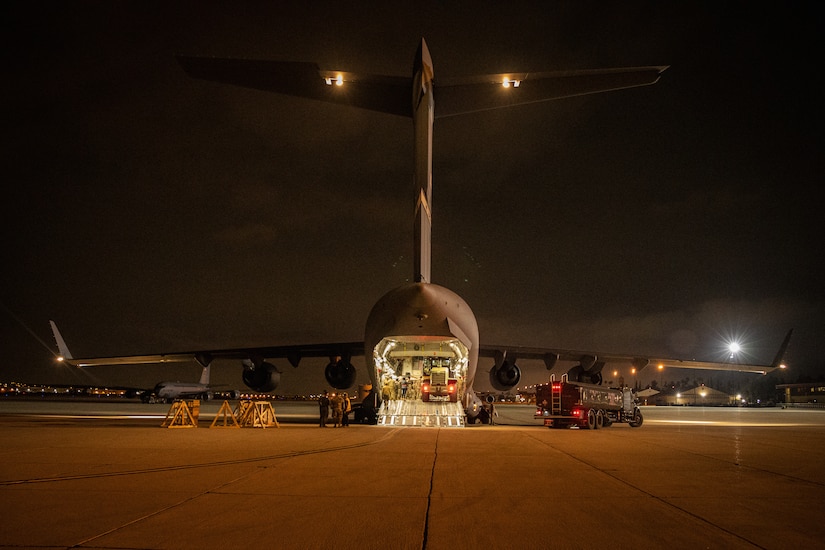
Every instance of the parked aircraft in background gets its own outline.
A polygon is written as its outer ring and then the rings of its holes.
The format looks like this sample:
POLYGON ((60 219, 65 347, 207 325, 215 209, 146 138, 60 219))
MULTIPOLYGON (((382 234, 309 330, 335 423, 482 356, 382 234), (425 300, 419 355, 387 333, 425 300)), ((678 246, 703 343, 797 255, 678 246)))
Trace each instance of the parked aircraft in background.
POLYGON ((212 395, 210 384, 210 373, 211 365, 208 365, 203 368, 199 382, 195 383, 177 382, 166 381, 158 383, 152 391, 147 395, 142 396, 144 402, 158 401, 168 403, 178 399, 202 399, 206 400, 211 399, 212 395))
POLYGON ((647 356, 481 344, 477 322, 468 304, 454 292, 431 282, 432 161, 433 121, 438 118, 593 93, 654 84, 667 66, 552 72, 519 72, 436 80, 429 49, 422 39, 414 59, 412 77, 371 75, 321 69, 315 63, 191 57, 179 57, 182 66, 191 77, 378 111, 412 119, 414 135, 415 223, 414 280, 387 293, 374 305, 367 319, 363 341, 230 349, 213 349, 134 356, 82 359, 66 358, 67 363, 80 367, 196 360, 206 369, 215 358, 243 361, 243 381, 256 392, 274 391, 282 373, 270 360, 285 359, 296 368, 303 357, 329 357, 324 377, 336 389, 352 388, 356 376, 350 358, 364 354, 372 386, 363 407, 376 408, 388 395, 384 389, 402 379, 417 389, 421 399, 460 403, 471 422, 483 406, 473 389, 479 357, 491 358, 490 382, 498 391, 514 387, 521 380, 517 359, 541 359, 549 371, 563 363, 570 379, 600 383, 602 370, 606 363, 627 363, 640 369, 651 363, 684 368, 697 368, 766 373, 779 367, 790 332, 772 365, 750 365, 665 359, 647 356))

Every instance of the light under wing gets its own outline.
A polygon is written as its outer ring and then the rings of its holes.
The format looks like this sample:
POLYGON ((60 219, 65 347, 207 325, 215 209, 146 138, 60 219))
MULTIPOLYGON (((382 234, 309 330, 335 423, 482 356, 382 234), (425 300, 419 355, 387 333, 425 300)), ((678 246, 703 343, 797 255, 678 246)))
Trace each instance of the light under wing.
MULTIPOLYGON (((296 367, 303 357, 329 357, 324 376, 335 389, 351 388, 356 373, 350 361, 352 356, 364 355, 373 390, 365 402, 378 406, 389 383, 407 375, 425 377, 429 366, 448 367, 460 387, 461 400, 469 416, 474 417, 480 403, 473 388, 479 357, 494 358, 489 380, 498 389, 514 387, 521 377, 515 358, 542 358, 550 369, 559 361, 578 362, 568 372, 592 380, 609 360, 640 365, 656 360, 648 357, 557 350, 480 345, 477 321, 468 304, 454 292, 431 282, 432 165, 433 121, 439 118, 599 92, 655 84, 666 66, 531 73, 503 73, 463 78, 436 80, 429 50, 423 39, 414 58, 412 77, 373 75, 322 69, 314 63, 194 57, 179 57, 179 62, 191 77, 409 117, 413 121, 414 137, 415 222, 414 281, 391 290, 375 304, 366 322, 364 342, 337 343, 191 351, 136 356, 66 360, 71 364, 81 366, 197 361, 206 366, 215 358, 242 360, 244 382, 255 391, 271 391, 278 385, 281 372, 269 360, 283 358, 296 367)), ((681 367, 728 369, 729 364, 679 361, 681 367)), ((753 366, 763 372, 776 366, 753 366)))

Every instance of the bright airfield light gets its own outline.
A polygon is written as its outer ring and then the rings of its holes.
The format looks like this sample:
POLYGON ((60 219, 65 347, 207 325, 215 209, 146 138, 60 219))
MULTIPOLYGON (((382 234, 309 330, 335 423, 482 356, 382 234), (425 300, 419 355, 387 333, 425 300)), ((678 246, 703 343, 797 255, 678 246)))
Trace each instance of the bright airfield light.
POLYGON ((741 350, 741 346, 736 342, 731 342, 728 347, 729 351, 733 354, 737 353, 741 350))
POLYGON ((507 88, 508 87, 510 86, 510 80, 505 77, 502 82, 503 87, 507 88))

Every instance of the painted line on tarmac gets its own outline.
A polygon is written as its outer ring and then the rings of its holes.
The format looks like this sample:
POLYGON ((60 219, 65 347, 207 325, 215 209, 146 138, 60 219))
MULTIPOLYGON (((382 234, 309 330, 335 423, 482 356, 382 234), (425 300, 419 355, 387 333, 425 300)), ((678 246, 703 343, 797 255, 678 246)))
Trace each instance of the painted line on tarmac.
POLYGON ((792 423, 764 423, 742 422, 710 421, 686 420, 655 420, 645 419, 645 424, 673 424, 696 425, 734 426, 743 427, 795 427, 816 426, 816 424, 792 423))

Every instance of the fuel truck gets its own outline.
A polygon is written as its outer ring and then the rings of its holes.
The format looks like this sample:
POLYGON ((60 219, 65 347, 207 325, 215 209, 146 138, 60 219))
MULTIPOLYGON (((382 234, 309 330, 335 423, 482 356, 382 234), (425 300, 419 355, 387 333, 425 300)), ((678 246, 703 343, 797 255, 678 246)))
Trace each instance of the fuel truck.
POLYGON ((640 427, 643 422, 643 417, 632 390, 628 388, 610 388, 597 385, 570 381, 564 376, 561 381, 554 381, 536 386, 536 411, 535 418, 543 419, 544 425, 553 428, 565 428, 574 427, 593 429, 608 427, 616 422, 626 423, 633 427, 640 427))

